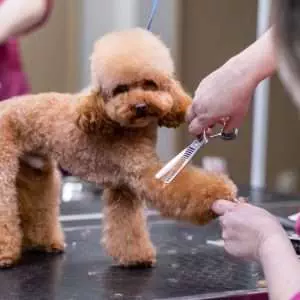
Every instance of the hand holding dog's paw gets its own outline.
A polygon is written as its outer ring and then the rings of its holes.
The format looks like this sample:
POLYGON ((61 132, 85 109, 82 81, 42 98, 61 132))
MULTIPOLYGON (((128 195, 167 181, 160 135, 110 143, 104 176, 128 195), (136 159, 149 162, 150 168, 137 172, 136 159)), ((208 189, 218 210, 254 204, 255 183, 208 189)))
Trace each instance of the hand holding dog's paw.
POLYGON ((225 199, 233 201, 236 199, 237 189, 234 183, 225 175, 211 173, 198 168, 188 166, 169 184, 165 184, 161 181, 154 178, 156 173, 162 166, 157 166, 150 169, 139 184, 139 188, 144 190, 142 195, 149 200, 150 204, 159 210, 163 216, 177 219, 203 225, 216 218, 216 214, 211 209, 214 202, 219 199, 225 199))
POLYGON ((223 200, 218 200, 213 205, 213 209, 216 214, 220 215, 220 222, 222 229, 222 237, 225 242, 225 250, 232 255, 237 257, 260 260, 262 253, 266 252, 275 245, 286 242, 287 236, 285 232, 277 219, 264 209, 240 201, 235 203, 223 200))
POLYGON ((237 189, 234 183, 226 175, 209 172, 193 167, 189 167, 182 175, 179 187, 179 182, 174 184, 178 185, 179 192, 182 191, 186 197, 185 213, 187 214, 188 218, 187 220, 197 224, 202 225, 207 223, 216 217, 216 214, 212 211, 212 206, 215 201, 219 199, 226 199, 233 202, 236 197, 237 189))

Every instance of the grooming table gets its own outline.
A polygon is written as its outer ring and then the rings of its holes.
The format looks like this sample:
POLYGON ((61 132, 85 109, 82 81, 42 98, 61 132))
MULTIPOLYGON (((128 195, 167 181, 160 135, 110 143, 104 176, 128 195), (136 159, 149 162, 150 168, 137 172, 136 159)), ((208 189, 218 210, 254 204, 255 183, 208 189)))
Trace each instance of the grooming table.
MULTIPOLYGON (((27 254, 19 267, 13 269, 0 271, 0 300, 53 300, 134 299, 178 300, 197 299, 267 299, 266 291, 257 286, 258 282, 264 278, 260 266, 255 263, 242 261, 231 257, 226 254, 222 246, 214 243, 220 239, 219 225, 216 221, 204 227, 199 227, 160 218, 153 210, 149 212, 148 221, 152 240, 157 248, 158 255, 157 267, 150 269, 124 269, 114 266, 112 261, 104 252, 100 245, 102 216, 100 212, 100 195, 98 191, 80 188, 74 198, 62 203, 62 221, 66 235, 66 253, 61 255, 49 255, 34 253, 27 254)), ((242 193, 246 196, 250 193, 253 201, 267 200, 265 206, 270 210, 285 216, 297 210, 297 197, 287 197, 260 192, 249 192, 245 189, 242 193)))

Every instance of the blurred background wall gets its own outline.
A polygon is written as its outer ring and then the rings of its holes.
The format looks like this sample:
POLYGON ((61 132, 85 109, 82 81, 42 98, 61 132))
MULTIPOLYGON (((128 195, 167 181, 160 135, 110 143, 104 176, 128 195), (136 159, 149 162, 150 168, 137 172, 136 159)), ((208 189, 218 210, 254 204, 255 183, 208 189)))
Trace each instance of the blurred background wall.
MULTIPOLYGON (((89 57, 95 40, 109 31, 137 26, 146 26, 151 6, 151 0, 56 0, 54 11, 47 25, 39 31, 23 39, 22 43, 24 62, 35 92, 54 90, 60 92, 75 92, 89 84, 89 57)), ((153 31, 161 36, 165 43, 170 47, 176 63, 178 76, 192 96, 200 80, 221 65, 228 59, 255 40, 256 26, 257 1, 235 0, 160 0, 159 10, 153 24, 153 31)), ((289 191, 300 191, 299 170, 298 154, 300 145, 298 115, 276 75, 272 80, 271 89, 267 176, 268 187, 273 190, 283 190, 286 186, 289 191)), ((233 143, 214 142, 207 146, 194 161, 200 165, 202 156, 221 156, 227 160, 230 173, 235 181, 242 184, 249 184, 251 148, 252 115, 251 111, 240 131, 239 139, 233 143)), ((172 157, 191 140, 184 125, 180 130, 160 129, 159 134, 158 151, 161 158, 165 161, 172 157)))

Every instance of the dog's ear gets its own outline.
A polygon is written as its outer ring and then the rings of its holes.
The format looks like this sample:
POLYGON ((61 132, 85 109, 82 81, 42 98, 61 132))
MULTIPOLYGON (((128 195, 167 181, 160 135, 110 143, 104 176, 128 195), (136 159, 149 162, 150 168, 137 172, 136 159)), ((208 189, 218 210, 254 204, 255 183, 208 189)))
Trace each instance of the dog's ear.
POLYGON ((173 79, 172 79, 170 84, 168 85, 167 90, 168 92, 171 96, 173 100, 173 106, 171 112, 168 113, 162 117, 159 121, 159 126, 170 127, 175 128, 181 125, 185 121, 185 117, 188 107, 192 104, 192 100, 190 96, 185 92, 183 88, 179 82, 173 79))
POLYGON ((92 91, 89 95, 81 96, 79 100, 80 102, 77 111, 77 116, 76 123, 79 128, 83 131, 87 133, 94 133, 99 131, 103 128, 105 120, 104 113, 104 101, 100 91, 96 92, 92 91))

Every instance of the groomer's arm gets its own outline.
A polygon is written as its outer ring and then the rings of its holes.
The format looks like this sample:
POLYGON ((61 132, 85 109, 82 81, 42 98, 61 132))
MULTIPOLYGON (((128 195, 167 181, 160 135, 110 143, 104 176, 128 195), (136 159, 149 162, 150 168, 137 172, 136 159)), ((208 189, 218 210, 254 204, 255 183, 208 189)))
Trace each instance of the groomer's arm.
POLYGON ((276 57, 273 42, 273 27, 263 35, 263 36, 241 52, 229 59, 226 63, 203 79, 200 83, 195 93, 195 97, 187 115, 187 121, 189 124, 189 132, 194 135, 199 135, 202 131, 215 124, 224 118, 229 118, 227 129, 230 130, 235 127, 240 127, 248 111, 254 91, 258 84, 264 79, 272 75, 276 70, 276 57))
POLYGON ((272 75, 276 70, 277 65, 273 39, 274 32, 274 28, 272 26, 268 31, 263 34, 260 38, 247 48, 232 59, 237 61, 235 61, 236 66, 240 63, 242 67, 245 72, 249 72, 249 75, 256 85, 264 79, 272 75))
POLYGON ((10 37, 17 35, 27 30, 39 22, 43 17, 46 11, 47 7, 47 0, 5 0, 0 6, 0 44, 2 43, 10 37))
POLYGON ((296 293, 300 291, 300 263, 286 233, 276 218, 265 210, 245 203, 234 203, 227 201, 221 200, 214 203, 213 208, 214 212, 220 216, 220 222, 222 229, 222 234, 225 244, 225 250, 230 254, 237 257, 251 259, 258 261, 261 263, 265 276, 267 282, 269 295, 271 300, 291 300, 296 293))
POLYGON ((260 251, 260 259, 267 283, 270 297, 271 300, 292 300, 295 295, 300 291, 300 263, 291 244, 288 239, 278 236, 269 241, 260 251))

